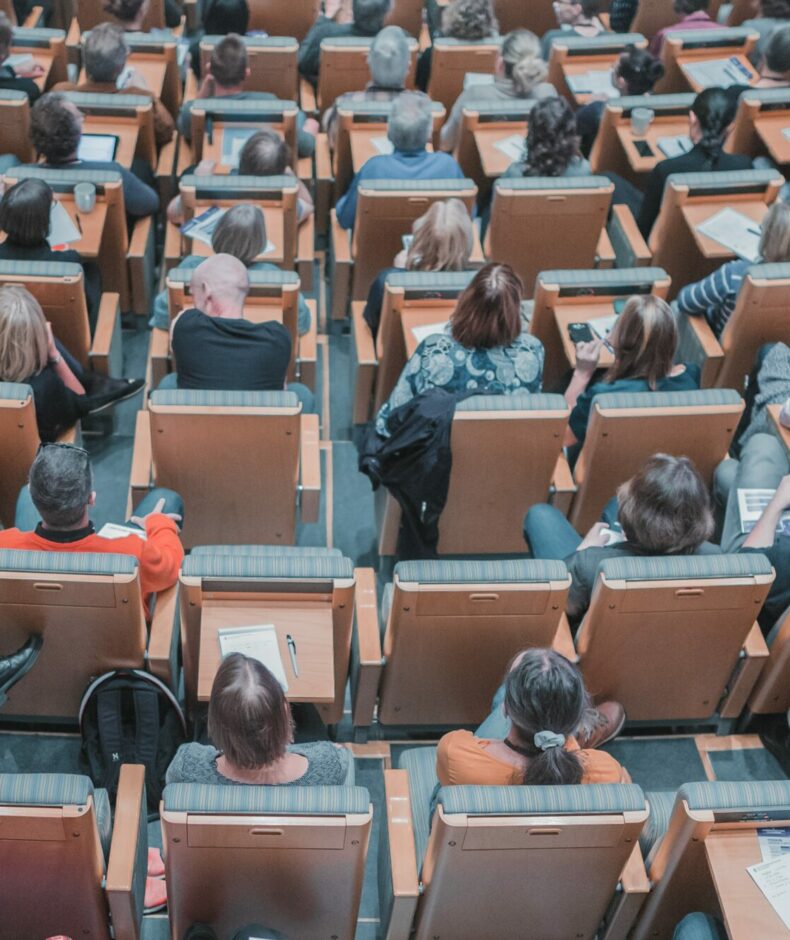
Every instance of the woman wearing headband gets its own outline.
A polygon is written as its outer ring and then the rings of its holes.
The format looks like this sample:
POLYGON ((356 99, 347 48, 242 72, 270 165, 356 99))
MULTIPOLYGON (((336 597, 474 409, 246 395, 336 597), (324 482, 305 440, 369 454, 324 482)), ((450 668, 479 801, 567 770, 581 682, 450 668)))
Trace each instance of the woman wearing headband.
POLYGON ((625 723, 625 713, 619 704, 610 701, 593 709, 579 670, 562 656, 550 649, 533 648, 522 653, 516 658, 503 684, 495 695, 491 714, 475 734, 462 730, 447 733, 439 742, 437 756, 437 775, 441 785, 559 785, 585 783, 629 783, 629 773, 609 754, 594 749, 615 737, 625 723))

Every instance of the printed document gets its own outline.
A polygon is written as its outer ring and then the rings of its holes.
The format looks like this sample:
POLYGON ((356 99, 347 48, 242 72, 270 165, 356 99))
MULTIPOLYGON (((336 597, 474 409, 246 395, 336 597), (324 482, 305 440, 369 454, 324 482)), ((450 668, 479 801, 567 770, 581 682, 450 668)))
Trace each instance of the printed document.
POLYGON ((494 147, 515 162, 524 160, 526 152, 524 135, 519 134, 515 134, 495 143, 494 147))
POLYGON ((241 653, 262 663, 270 670, 282 687, 284 692, 288 692, 288 684, 282 659, 280 653, 276 629, 273 624, 227 628, 218 630, 220 649, 223 658, 235 652, 241 653))
POLYGON ((787 928, 790 929, 790 855, 783 855, 770 861, 758 863, 747 867, 749 873, 787 928))
POLYGON ((754 263, 759 262, 759 245, 761 234, 761 226, 749 217, 731 208, 725 208, 713 215, 704 222, 697 226, 697 231, 707 236, 731 251, 744 260, 754 263))

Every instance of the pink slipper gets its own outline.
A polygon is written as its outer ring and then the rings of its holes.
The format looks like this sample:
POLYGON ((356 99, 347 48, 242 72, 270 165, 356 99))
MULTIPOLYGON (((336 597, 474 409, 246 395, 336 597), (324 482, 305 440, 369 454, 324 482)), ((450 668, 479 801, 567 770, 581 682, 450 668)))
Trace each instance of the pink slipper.
POLYGON ((155 878, 147 877, 146 882, 144 905, 144 913, 149 914, 164 909, 167 904, 167 897, 166 882, 160 878, 155 878))
POLYGON ((154 878, 163 876, 165 873, 165 868, 160 849, 156 848, 148 848, 147 875, 154 878))

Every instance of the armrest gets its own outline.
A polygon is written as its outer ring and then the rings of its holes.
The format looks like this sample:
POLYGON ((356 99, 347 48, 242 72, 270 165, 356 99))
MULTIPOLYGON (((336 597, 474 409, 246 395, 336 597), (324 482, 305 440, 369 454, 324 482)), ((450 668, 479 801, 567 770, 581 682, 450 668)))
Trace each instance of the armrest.
POLYGON ((315 116, 318 110, 315 90, 311 84, 304 78, 300 76, 299 89, 299 94, 301 110, 308 114, 315 116))
POLYGON ((354 371, 353 381, 354 385, 354 395, 352 420, 354 424, 365 424, 370 417, 373 392, 378 365, 375 344, 370 328, 364 319, 363 315, 366 304, 363 300, 351 303, 351 315, 352 367, 354 371))
POLYGON ((562 452, 556 463, 551 483, 550 503, 565 515, 569 513, 573 498, 578 489, 575 483, 566 457, 562 452))
POLYGON ((360 726, 369 727, 372 723, 383 664, 377 601, 375 571, 370 568, 358 568, 355 573, 356 581, 354 608, 356 629, 355 636, 358 670, 352 678, 352 723, 355 727, 360 726))
POLYGON ((150 377, 150 387, 152 391, 158 387, 162 380, 171 370, 171 360, 168 331, 158 328, 152 328, 149 349, 150 377))
POLYGON ((310 311, 311 322, 309 331, 298 337, 295 370, 295 380, 303 382, 312 390, 318 392, 316 385, 316 373, 318 353, 318 317, 317 300, 309 298, 306 302, 310 311))
POLYGON ((44 25, 43 19, 44 17, 44 11, 42 6, 34 6, 21 25, 24 28, 36 28, 44 25))
POLYGON ((120 296, 116 293, 103 293, 101 296, 96 326, 93 340, 89 353, 89 365, 94 371, 104 375, 120 376, 122 372, 122 340, 120 310, 120 296))
POLYGON ((769 649, 770 656, 753 691, 748 703, 750 712, 754 714, 770 714, 786 712, 790 704, 790 683, 787 678, 790 674, 790 611, 786 611, 773 633, 771 645, 769 649))
POLYGON ((389 875, 392 892, 391 902, 388 910, 382 905, 381 913, 383 933, 390 940, 409 940, 420 891, 414 836, 412 811, 409 791, 408 774, 405 770, 384 770, 386 810, 387 840, 381 840, 387 845, 389 857, 382 860, 389 863, 389 875))
POLYGON ((338 222, 336 210, 332 209, 330 215, 330 233, 332 253, 332 320, 339 320, 345 319, 350 292, 351 280, 351 273, 353 262, 351 251, 351 232, 342 228, 338 222))
POLYGON ((300 462, 301 514, 302 523, 318 522, 321 488, 321 477, 319 431, 319 419, 317 414, 301 414, 300 462))
POLYGON ((150 428, 150 413, 146 410, 139 410, 136 417, 129 487, 132 510, 136 507, 143 496, 147 494, 151 487, 152 471, 152 452, 150 428))
POLYGON ((640 910, 650 890, 650 882, 647 875, 638 843, 634 848, 621 874, 620 881, 621 892, 616 895, 607 916, 602 940, 625 940, 633 927, 640 910))
POLYGON ((148 668, 151 673, 159 678, 170 688, 174 690, 177 688, 177 676, 173 674, 173 661, 171 657, 174 642, 175 620, 178 598, 178 586, 177 584, 156 594, 153 614, 151 622, 147 654, 148 668))
POLYGON ((297 229, 297 244, 296 265, 301 284, 301 289, 306 292, 311 291, 313 286, 313 272, 315 257, 315 222, 314 215, 310 215, 297 229))
POLYGON ((165 271, 168 272, 172 267, 177 267, 182 257, 182 242, 180 230, 178 226, 166 220, 165 225, 164 250, 164 257, 165 271))
POLYGON ((561 654, 572 663, 578 663, 580 658, 577 653, 575 647, 567 615, 564 610, 561 615, 555 635, 552 642, 552 649, 561 654))
POLYGON ((724 353, 705 317, 701 316, 688 316, 684 314, 677 314, 675 319, 678 326, 679 341, 676 357, 679 362, 696 364, 701 370, 701 388, 709 388, 714 385, 724 358, 724 353))
POLYGON ((327 233, 329 222, 329 214, 334 183, 331 156, 327 133, 319 133, 316 138, 316 147, 314 156, 315 164, 315 180, 314 191, 316 232, 322 235, 327 233))
POLYGON ((156 177, 160 199, 160 205, 164 209, 175 194, 176 186, 175 179, 178 148, 178 138, 175 134, 170 141, 163 145, 160 151, 156 169, 156 177))
POLYGON ((130 276, 133 312, 139 316, 149 316, 152 304, 152 290, 155 274, 155 246, 154 242, 155 228, 153 217, 149 216, 136 222, 132 232, 127 256, 130 276))
POLYGON ((638 229, 635 218, 627 205, 614 205, 612 209, 610 221, 607 227, 607 232, 616 257, 616 266, 620 268, 650 265, 652 258, 652 253, 638 229))
POLYGON ((71 54, 71 47, 76 51, 77 57, 74 61, 79 62, 79 52, 81 48, 81 30, 76 15, 71 20, 66 36, 66 45, 69 52, 69 61, 72 61, 71 54))
POLYGON ((740 716, 770 654, 762 633, 758 624, 754 623, 746 638, 733 676, 729 685, 729 691, 720 710, 720 718, 725 719, 733 719, 740 716))
MULTIPOLYGON (((179 137, 179 144, 176 165, 176 175, 180 178, 183 174, 186 168, 196 163, 192 145, 185 138, 179 137)), ((191 69, 187 71, 190 76, 192 74, 191 69)))
POLYGON ((141 936, 144 900, 145 870, 140 874, 139 869, 147 865, 147 807, 145 795, 145 769, 143 765, 124 764, 120 770, 110 854, 108 863, 105 889, 110 910, 115 936, 135 940, 141 936))
POLYGON ((596 249, 596 267, 602 269, 610 269, 614 267, 616 262, 616 257, 614 249, 605 227, 601 232, 596 249))
POLYGON ((193 32, 197 30, 200 22, 199 7, 198 0, 184 0, 183 5, 183 9, 185 14, 186 26, 189 32, 193 32))

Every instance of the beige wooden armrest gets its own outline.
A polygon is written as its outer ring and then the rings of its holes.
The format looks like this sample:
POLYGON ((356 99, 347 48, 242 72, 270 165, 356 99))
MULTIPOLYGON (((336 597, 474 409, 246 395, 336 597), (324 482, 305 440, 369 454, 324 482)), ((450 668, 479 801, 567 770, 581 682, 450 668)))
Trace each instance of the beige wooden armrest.
POLYGON ((321 488, 321 474, 319 436, 319 419, 317 414, 301 414, 300 463, 301 509, 301 519, 303 523, 318 522, 319 513, 321 488))
POLYGON ((170 200, 176 193, 176 165, 178 150, 178 138, 176 134, 170 141, 163 145, 160 151, 156 169, 156 176, 161 208, 164 213, 170 200))
POLYGON ((305 78, 300 77, 299 87, 300 109, 309 115, 315 116, 318 111, 315 90, 311 84, 305 78))
POLYGON ((634 217, 628 206, 621 204, 613 206, 607 232, 616 256, 617 268, 632 267, 649 265, 652 259, 652 253, 639 230, 634 217))
MULTIPOLYGON (((193 151, 192 144, 182 137, 179 137, 179 142, 176 165, 176 175, 179 179, 188 167, 194 165, 196 161, 193 151)), ((192 74, 190 69, 188 74, 192 74)))
MULTIPOLYGON (((143 910, 134 895, 135 865, 140 855, 139 846, 141 831, 145 832, 145 823, 141 823, 141 818, 147 811, 145 792, 145 767, 138 764, 124 764, 120 771, 110 852, 105 887, 115 936, 127 940, 137 940, 141 935, 143 910)), ((142 853, 141 861, 145 865, 147 853, 142 853)))
POLYGON ((650 884, 638 843, 634 848, 621 874, 620 883, 621 890, 617 894, 607 917, 603 940, 625 940, 633 927, 640 910, 650 890, 650 884))
POLYGON ((615 252, 608 234, 605 228, 601 232, 598 243, 596 247, 596 267, 600 269, 610 269, 614 267, 616 262, 616 257, 615 252))
POLYGON ((336 212, 333 208, 330 214, 330 233, 332 249, 332 320, 345 319, 350 293, 353 260, 351 250, 351 232, 342 228, 338 221, 336 212))
POLYGON ((120 307, 120 296, 116 293, 103 293, 101 296, 94 338, 89 353, 90 367, 99 374, 120 376, 122 370, 122 363, 120 307))
POLYGON ((155 230, 154 218, 150 216, 136 221, 132 233, 127 254, 132 298, 132 309, 136 315, 149 317, 152 305, 152 288, 154 279, 155 249, 153 242, 155 230))
POLYGON ((157 592, 150 629, 147 658, 149 671, 172 689, 176 688, 177 677, 173 675, 170 660, 175 622, 175 614, 178 598, 178 585, 176 584, 169 588, 157 592))
POLYGON ((326 133, 319 133, 316 138, 315 161, 315 182, 314 191, 316 232, 321 235, 326 235, 329 225, 329 214, 334 184, 334 176, 328 139, 326 133))
POLYGON ((378 365, 375 344, 370 328, 364 319, 363 315, 366 304, 363 300, 351 303, 351 312, 352 328, 351 332, 352 348, 351 364, 355 367, 354 384, 354 394, 352 420, 354 424, 364 424, 369 420, 378 365))
POLYGON ((552 489, 550 503, 567 517, 570 510, 574 496, 578 488, 575 483, 565 455, 561 453, 556 463, 551 485, 552 489))
POLYGON ((310 312, 311 321, 309 330, 304 334, 298 337, 295 376, 295 380, 304 383, 312 390, 316 392, 316 375, 318 352, 318 317, 317 300, 310 299, 306 301, 310 312))
POLYGON ((576 651, 568 619, 564 610, 561 615, 557 630, 552 642, 552 649, 559 653, 571 662, 575 663, 579 661, 579 657, 576 651))
POLYGON ((308 292, 312 290, 313 284, 313 272, 315 257, 315 224, 314 215, 311 215, 298 227, 296 265, 300 280, 302 290, 308 292))
POLYGON ((724 359, 724 353, 711 328, 704 316, 689 316, 679 313, 676 318, 679 330, 678 360, 698 365, 701 370, 701 388, 709 388, 714 385, 724 359))
POLYGON ((359 669, 352 690, 352 724, 356 727, 369 727, 372 723, 383 664, 378 612, 375 571, 371 568, 358 568, 355 573, 356 579, 355 599, 354 603, 356 638, 359 669))
POLYGON ((182 256, 182 242, 180 228, 167 220, 165 224, 164 257, 165 271, 168 272, 173 268, 178 266, 182 256))
POLYGON ((185 16, 187 29, 191 32, 196 31, 200 23, 199 8, 198 0, 184 0, 183 5, 185 16))
POLYGON ((740 716, 770 654, 759 625, 755 622, 746 638, 739 660, 729 686, 729 691, 720 710, 720 716, 724 719, 733 719, 740 716))
POLYGON ((134 509, 151 488, 152 474, 152 451, 150 431, 150 413, 146 410, 139 410, 136 417, 131 469, 129 482, 131 507, 134 509))
POLYGON ((420 891, 408 777, 406 770, 385 770, 384 774, 389 856, 389 869, 392 888, 392 905, 389 911, 381 910, 383 934, 390 940, 409 940, 420 891))
POLYGON ((77 17, 72 17, 66 36, 66 45, 68 52, 69 62, 79 63, 81 45, 81 31, 77 17))
POLYGON ((749 710, 755 714, 777 713, 786 711, 790 697, 787 678, 790 673, 790 611, 786 611, 781 620, 772 639, 769 660, 765 664, 759 680, 750 696, 749 710))
POLYGON ((171 358, 168 331, 158 328, 152 328, 149 348, 150 376, 150 387, 152 391, 158 387, 162 380, 171 370, 171 358))

